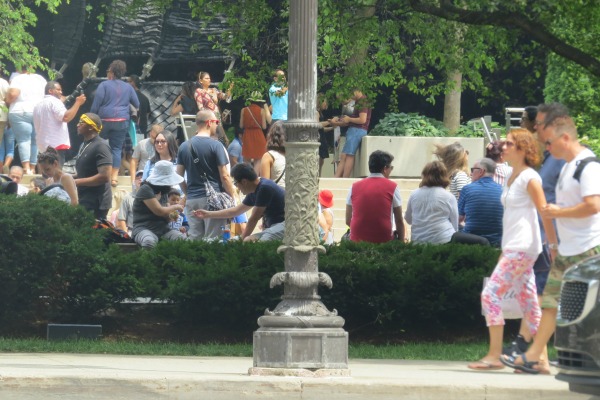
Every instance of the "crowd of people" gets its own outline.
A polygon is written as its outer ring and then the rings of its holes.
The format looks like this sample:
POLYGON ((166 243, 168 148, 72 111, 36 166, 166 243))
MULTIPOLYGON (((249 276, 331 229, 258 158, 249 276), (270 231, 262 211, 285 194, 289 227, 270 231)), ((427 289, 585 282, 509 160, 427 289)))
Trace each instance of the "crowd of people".
MULTIPOLYGON (((132 74, 125 82, 126 64, 117 59, 108 66, 107 79, 98 86, 89 111, 80 115, 76 130, 82 141, 75 158, 75 175, 62 171, 71 145, 67 126, 87 100, 85 94, 74 95, 67 108, 60 83, 23 70, 9 81, 0 80, 0 157, 21 196, 29 191, 85 207, 99 219, 107 219, 124 154, 128 165, 133 190, 123 193, 112 216, 117 227, 128 232, 142 248, 153 248, 159 240, 220 240, 230 228, 243 241, 283 239, 285 228, 286 147, 285 123, 288 104, 288 91, 284 70, 276 69, 268 92, 270 107, 259 91, 253 91, 241 113, 234 140, 228 144, 218 103, 232 99, 233 83, 224 93, 211 86, 210 74, 199 72, 197 82, 185 82, 170 113, 194 113, 197 133, 184 142, 160 125, 148 125, 148 99, 139 91, 140 79, 132 74), (131 127, 146 137, 134 146, 129 142, 131 127), (21 184, 23 175, 37 172, 43 176, 33 179, 29 188, 21 184), (16 142, 22 166, 11 166, 16 142)), ((575 124, 566 107, 555 103, 525 108, 519 129, 511 129, 504 140, 488 143, 485 156, 469 165, 468 153, 459 142, 437 147, 433 153, 438 159, 425 164, 418 189, 411 193, 403 213, 400 189, 391 179, 394 156, 378 149, 368 156, 369 176, 354 183, 346 196, 345 215, 349 240, 379 243, 395 240, 434 244, 451 242, 500 247, 501 256, 480 297, 491 340, 487 354, 468 367, 475 370, 493 370, 507 366, 529 373, 549 373, 549 366, 545 346, 554 330, 561 279, 566 268, 582 259, 600 253, 600 184, 594 178, 600 171, 599 161, 591 151, 579 143, 575 124), (518 337, 508 348, 502 348, 504 319, 500 300, 509 289, 515 292, 524 317, 518 337), (412 226, 409 239, 405 222, 412 226)), ((335 177, 351 176, 356 152, 368 130, 371 114, 368 100, 359 89, 344 104, 341 117, 326 118, 327 101, 320 97, 315 119, 320 122, 319 173, 330 144, 325 134, 344 127, 346 138, 335 177)), ((318 214, 315 225, 324 244, 334 244, 333 192, 325 189, 317 194, 318 214)))

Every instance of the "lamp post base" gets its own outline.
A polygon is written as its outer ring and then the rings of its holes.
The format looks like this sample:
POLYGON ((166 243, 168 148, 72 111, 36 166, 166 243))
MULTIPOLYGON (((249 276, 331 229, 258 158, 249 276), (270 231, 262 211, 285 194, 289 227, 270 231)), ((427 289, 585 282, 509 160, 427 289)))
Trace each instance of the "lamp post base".
MULTIPOLYGON (((342 329, 345 320, 338 316, 319 317, 285 316, 266 316, 259 318, 260 328, 254 332, 253 341, 253 364, 255 368, 264 369, 297 369, 318 370, 322 369, 343 370, 348 370, 348 333, 342 329)), ((281 373, 275 373, 274 375, 281 375, 281 373)))

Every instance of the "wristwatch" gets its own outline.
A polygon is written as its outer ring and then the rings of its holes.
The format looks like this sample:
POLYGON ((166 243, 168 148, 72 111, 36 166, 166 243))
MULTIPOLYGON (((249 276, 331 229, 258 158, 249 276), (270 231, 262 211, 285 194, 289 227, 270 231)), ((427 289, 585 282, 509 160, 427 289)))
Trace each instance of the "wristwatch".
POLYGON ((554 250, 558 250, 558 244, 554 243, 549 243, 548 246, 549 249, 554 250))

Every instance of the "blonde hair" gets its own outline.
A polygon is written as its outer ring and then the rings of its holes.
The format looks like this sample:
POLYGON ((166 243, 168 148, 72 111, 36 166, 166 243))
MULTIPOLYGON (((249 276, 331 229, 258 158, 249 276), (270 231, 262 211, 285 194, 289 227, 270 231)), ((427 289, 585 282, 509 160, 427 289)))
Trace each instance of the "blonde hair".
POLYGON ((436 149, 434 153, 440 161, 442 161, 447 171, 449 177, 453 175, 457 171, 463 171, 468 173, 468 164, 467 153, 464 148, 460 143, 456 142, 446 146, 437 144, 435 145, 436 149))

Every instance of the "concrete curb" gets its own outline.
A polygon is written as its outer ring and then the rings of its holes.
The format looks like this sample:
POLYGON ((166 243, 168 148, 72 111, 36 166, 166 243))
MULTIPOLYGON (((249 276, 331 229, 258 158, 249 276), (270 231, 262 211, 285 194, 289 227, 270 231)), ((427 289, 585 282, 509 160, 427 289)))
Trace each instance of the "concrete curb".
POLYGON ((205 399, 215 400, 234 399, 283 399, 322 400, 387 399, 500 400, 504 399, 587 400, 589 396, 575 394, 568 391, 567 384, 555 380, 553 376, 538 376, 514 374, 508 369, 490 372, 472 372, 466 368, 466 363, 447 362, 391 360, 350 360, 351 377, 339 377, 249 376, 248 371, 252 364, 252 358, 156 357, 69 354, 5 354, 0 354, 0 400, 54 399, 69 400, 88 400, 205 399))

